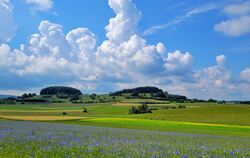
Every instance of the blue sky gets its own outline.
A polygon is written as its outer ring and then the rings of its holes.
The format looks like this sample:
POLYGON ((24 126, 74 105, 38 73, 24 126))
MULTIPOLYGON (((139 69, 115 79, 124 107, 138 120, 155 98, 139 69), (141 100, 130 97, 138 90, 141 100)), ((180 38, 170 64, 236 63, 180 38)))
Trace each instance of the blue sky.
POLYGON ((235 0, 215 1, 199 0, 187 1, 165 0, 149 0, 145 1, 137 0, 76 0, 72 1, 52 0, 0 0, 0 93, 9 94, 20 94, 31 91, 38 92, 40 88, 51 85, 67 85, 81 89, 85 94, 94 92, 103 93, 125 88, 148 85, 157 86, 172 93, 187 95, 191 98, 209 98, 233 100, 249 100, 250 84, 250 0, 235 0))

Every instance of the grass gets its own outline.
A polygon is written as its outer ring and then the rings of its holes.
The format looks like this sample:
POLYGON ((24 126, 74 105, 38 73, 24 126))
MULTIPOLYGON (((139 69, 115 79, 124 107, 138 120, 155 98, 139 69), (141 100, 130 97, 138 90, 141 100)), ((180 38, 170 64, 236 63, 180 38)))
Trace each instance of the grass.
POLYGON ((194 123, 186 122, 167 121, 151 120, 142 119, 128 118, 91 118, 87 119, 83 119, 74 121, 59 121, 59 123, 75 124, 84 125, 105 126, 109 127, 124 128, 136 129, 147 130, 166 131, 171 132, 190 133, 199 134, 220 135, 244 137, 250 137, 250 126, 229 125, 219 124, 194 123))
POLYGON ((226 105, 228 106, 222 105, 211 105, 207 106, 203 106, 189 107, 188 105, 186 109, 177 109, 157 110, 153 111, 153 114, 149 114, 141 115, 140 117, 148 119, 158 120, 179 121, 191 122, 202 123, 226 124, 235 125, 246 125, 250 126, 250 106, 244 105, 226 105))
MULTIPOLYGON (((250 127, 250 105, 234 105, 228 104, 222 105, 214 103, 174 103, 155 101, 155 104, 148 104, 151 106, 158 109, 149 114, 128 114, 128 109, 132 106, 140 105, 137 103, 143 101, 139 99, 127 99, 117 103, 113 102, 105 103, 90 103, 78 104, 64 103, 42 104, 32 104, 0 105, 0 119, 15 119, 20 120, 49 121, 64 120, 60 123, 102 126, 128 128, 145 129, 165 131, 210 134, 217 135, 249 136, 248 131, 250 133, 249 129, 241 128, 245 126, 250 127), (162 107, 178 106, 179 105, 185 105, 186 109, 162 109, 162 107), (74 118, 84 118, 86 117, 91 117, 91 119, 77 120, 74 118), (83 107, 88 109, 87 113, 82 112, 83 107), (63 112, 67 112, 66 116, 62 115, 63 112), (195 124, 186 124, 186 122, 195 123, 195 124), (67 120, 71 118, 75 120, 67 120), (210 125, 214 123, 214 127, 210 125), (224 126, 216 126, 219 124, 224 126), (201 122, 203 124, 196 124, 201 122)), ((101 96, 106 98, 108 96, 101 96)))
POLYGON ((159 109, 145 114, 128 114, 128 109, 132 106, 137 106, 146 100, 121 98, 120 102, 111 101, 113 98, 104 95, 92 100, 97 103, 91 103, 74 104, 67 102, 63 103, 43 104, 30 104, 0 105, 0 157, 88 157, 96 157, 100 158, 117 157, 249 157, 250 137, 250 105, 238 105, 207 103, 179 103, 156 101, 149 99, 146 101, 154 102, 148 106, 159 109), (180 105, 186 105, 184 109, 173 109, 169 107, 177 107, 180 105), (110 102, 98 104, 98 100, 105 99, 110 102), (83 112, 83 107, 87 108, 87 112, 83 112))

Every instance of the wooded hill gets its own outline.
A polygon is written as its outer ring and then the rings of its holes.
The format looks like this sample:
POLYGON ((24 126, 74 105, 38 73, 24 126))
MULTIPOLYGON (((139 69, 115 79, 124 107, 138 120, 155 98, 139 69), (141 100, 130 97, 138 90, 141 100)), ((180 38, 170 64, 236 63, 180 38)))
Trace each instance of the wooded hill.
POLYGON ((129 89, 124 89, 120 91, 115 91, 117 92, 110 93, 110 95, 115 96, 124 96, 128 98, 148 98, 160 100, 178 101, 185 101, 189 99, 186 96, 171 94, 166 91, 165 92, 161 89, 157 87, 153 87, 147 86, 145 87, 140 87, 129 89))
POLYGON ((70 95, 68 96, 75 95, 80 95, 82 94, 81 91, 75 88, 63 86, 53 86, 45 88, 40 91, 40 95, 70 95))

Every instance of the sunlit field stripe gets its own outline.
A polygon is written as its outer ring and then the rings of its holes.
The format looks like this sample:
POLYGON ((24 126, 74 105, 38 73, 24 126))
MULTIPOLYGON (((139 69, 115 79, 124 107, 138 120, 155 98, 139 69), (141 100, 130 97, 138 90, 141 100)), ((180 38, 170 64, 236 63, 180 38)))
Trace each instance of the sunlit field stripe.
POLYGON ((142 119, 128 118, 91 118, 87 120, 90 121, 122 121, 139 122, 146 122, 150 123, 150 122, 154 123, 167 124, 165 125, 170 124, 190 125, 205 126, 217 127, 221 127, 238 128, 243 128, 250 129, 250 126, 233 125, 221 124, 217 124, 201 123, 186 122, 172 121, 167 121, 151 120, 142 119))

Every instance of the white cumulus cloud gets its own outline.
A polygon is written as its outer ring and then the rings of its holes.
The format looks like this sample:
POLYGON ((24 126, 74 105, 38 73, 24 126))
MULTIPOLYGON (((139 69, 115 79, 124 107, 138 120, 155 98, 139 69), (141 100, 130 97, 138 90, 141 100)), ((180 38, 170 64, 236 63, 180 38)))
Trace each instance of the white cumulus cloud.
POLYGON ((246 15, 239 18, 236 18, 220 22, 220 23, 215 25, 214 28, 216 31, 221 32, 227 35, 232 36, 238 36, 243 35, 249 33, 250 33, 250 15, 246 15))
POLYGON ((178 50, 177 50, 172 53, 168 53, 167 59, 166 59, 167 61, 165 65, 165 67, 167 70, 168 71, 180 74, 184 75, 183 74, 189 71, 192 65, 193 58, 192 56, 189 52, 183 53, 182 53, 178 50))
POLYGON ((229 18, 220 22, 214 26, 214 30, 222 33, 229 36, 239 36, 243 35, 248 34, 250 33, 250 1, 243 1, 245 2, 240 2, 228 5, 229 6, 224 7, 223 12, 229 16, 229 18))
POLYGON ((34 9, 41 11, 45 11, 51 9, 53 6, 53 1, 51 0, 25 0, 26 3, 34 7, 34 9))
POLYGON ((216 59, 217 65, 222 66, 224 65, 226 60, 226 56, 224 55, 218 55, 220 56, 216 56, 216 59))
POLYGON ((109 0, 108 3, 111 8, 115 12, 116 16, 115 17, 110 19, 109 22, 109 24, 105 27, 106 33, 107 38, 111 41, 114 42, 122 42, 127 40, 131 37, 130 36, 134 34, 136 30, 137 24, 141 17, 141 15, 140 11, 139 11, 131 0, 109 0))
MULTIPOLYGON (((108 3, 115 13, 114 17, 110 19, 108 24, 105 28, 106 32, 106 39, 99 45, 98 39, 97 35, 87 28, 83 27, 76 28, 64 33, 63 26, 46 20, 42 21, 38 27, 38 31, 30 36, 26 45, 21 44, 19 49, 12 49, 6 44, 0 44, 0 69, 5 71, 4 75, 23 78, 27 77, 31 81, 39 79, 44 83, 55 80, 68 85, 74 85, 93 90, 101 86, 107 86, 117 88, 142 85, 150 85, 159 86, 171 92, 186 95, 189 97, 195 96, 205 96, 219 98, 224 98, 231 92, 241 93, 241 89, 245 92, 250 91, 245 87, 249 87, 249 68, 242 71, 240 76, 245 82, 238 85, 232 82, 231 71, 225 68, 226 59, 226 55, 220 55, 216 57, 216 65, 207 67, 200 70, 193 70, 194 57, 188 52, 182 52, 178 50, 167 53, 164 43, 160 42, 151 44, 144 38, 137 33, 137 25, 142 15, 131 0, 109 0, 108 3)), ((190 16, 200 11, 193 11, 190 16)))
POLYGON ((0 28, 0 42, 7 42, 11 40, 14 35, 15 29, 15 25, 13 20, 12 13, 13 7, 9 0, 0 0, 0 16, 1 14, 0 21, 1 21, 0 28))

